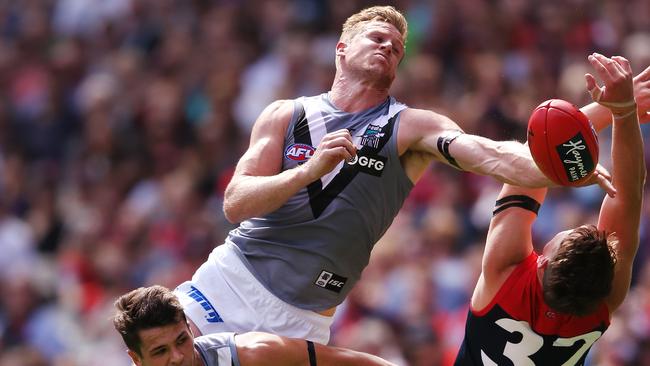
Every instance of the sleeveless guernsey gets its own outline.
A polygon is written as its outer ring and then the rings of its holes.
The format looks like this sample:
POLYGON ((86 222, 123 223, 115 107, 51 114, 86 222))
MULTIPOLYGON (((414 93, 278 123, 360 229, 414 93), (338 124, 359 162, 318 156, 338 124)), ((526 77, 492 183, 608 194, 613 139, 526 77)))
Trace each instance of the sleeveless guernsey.
POLYGON ((542 289, 537 276, 536 265, 538 255, 534 252, 517 267, 504 283, 491 303, 481 311, 469 310, 466 324, 465 336, 455 363, 456 366, 477 365, 493 366, 500 365, 532 366, 537 365, 549 366, 556 365, 583 365, 588 351, 593 344, 609 326, 609 311, 604 302, 594 313, 584 317, 579 317, 556 313, 544 303, 542 289))
POLYGON ((300 308, 321 311, 340 304, 357 281, 368 262, 371 250, 376 242, 385 232, 397 214, 413 185, 401 165, 397 149, 397 134, 399 123, 399 113, 407 107, 391 97, 380 105, 358 113, 349 113, 336 109, 326 93, 318 96, 297 98, 294 103, 294 113, 285 135, 282 170, 292 169, 305 162, 311 157, 323 136, 327 133, 345 128, 349 130, 358 149, 357 156, 350 161, 340 163, 333 171, 302 189, 277 210, 263 217, 246 220, 230 232, 226 240, 236 244, 241 259, 254 276, 272 293, 283 301, 300 308))
POLYGON ((216 366, 240 366, 234 337, 234 333, 216 333, 198 337, 194 339, 194 347, 199 353, 205 365, 216 366))

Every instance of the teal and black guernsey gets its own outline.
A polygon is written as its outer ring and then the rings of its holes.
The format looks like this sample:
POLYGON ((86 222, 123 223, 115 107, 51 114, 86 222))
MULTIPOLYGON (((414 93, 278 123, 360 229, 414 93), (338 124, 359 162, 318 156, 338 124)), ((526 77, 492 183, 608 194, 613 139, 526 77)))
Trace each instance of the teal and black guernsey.
POLYGON ((336 108, 330 101, 326 93, 315 97, 301 97, 294 101, 295 109, 285 137, 282 170, 294 168, 310 159, 325 134, 344 128, 349 130, 358 149, 357 156, 351 161, 343 161, 330 173, 302 189, 277 210, 263 217, 246 220, 229 233, 228 239, 238 247, 240 256, 253 275, 269 290, 280 299, 299 308, 320 311, 340 304, 357 281, 368 263, 371 250, 390 225, 403 204, 413 185, 400 163, 397 148, 397 136, 400 112, 407 107, 391 97, 379 105, 358 113, 347 113, 336 108))

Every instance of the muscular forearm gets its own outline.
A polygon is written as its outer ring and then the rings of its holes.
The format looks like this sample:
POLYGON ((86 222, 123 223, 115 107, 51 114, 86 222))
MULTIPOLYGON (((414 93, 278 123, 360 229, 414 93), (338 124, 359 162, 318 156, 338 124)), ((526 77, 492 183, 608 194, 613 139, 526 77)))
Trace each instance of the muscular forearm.
POLYGON ((272 176, 251 176, 240 174, 235 176, 226 189, 224 201, 224 213, 229 222, 237 223, 253 217, 259 217, 269 213, 281 207, 287 200, 301 189, 307 186, 312 180, 305 171, 300 167, 287 170, 272 176))
POLYGON ((641 203, 646 173, 643 144, 640 128, 636 114, 625 118, 615 120, 613 129, 612 148, 612 158, 613 162, 612 175, 612 180, 622 202, 626 202, 633 205, 641 203))
POLYGON ((493 141, 483 137, 472 135, 462 135, 457 139, 462 139, 462 143, 455 146, 456 142, 451 145, 452 154, 459 163, 462 169, 479 174, 491 176, 501 182, 524 187, 533 188, 549 187, 554 185, 538 168, 534 162, 526 145, 516 141, 493 141))
POLYGON ((355 351, 343 348, 333 347, 327 347, 322 345, 316 344, 316 351, 317 365, 322 366, 395 366, 395 365, 379 357, 369 354, 355 351))
POLYGON ((337 347, 330 347, 317 343, 313 343, 312 353, 310 355, 308 343, 302 339, 288 338, 266 333, 250 332, 241 334, 235 336, 239 361, 242 366, 299 366, 310 365, 310 357, 315 357, 317 366, 395 366, 395 365, 376 356, 365 353, 337 347))

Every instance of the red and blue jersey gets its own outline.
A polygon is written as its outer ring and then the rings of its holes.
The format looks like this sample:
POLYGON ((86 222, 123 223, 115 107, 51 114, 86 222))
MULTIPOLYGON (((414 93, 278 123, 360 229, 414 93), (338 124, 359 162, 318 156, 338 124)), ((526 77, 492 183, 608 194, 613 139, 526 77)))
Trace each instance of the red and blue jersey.
POLYGON ((604 302, 593 314, 581 317, 557 313, 544 302, 542 288, 537 275, 537 254, 533 252, 512 272, 489 305, 479 311, 470 308, 467 319, 464 339, 456 360, 455 365, 500 365, 530 366, 539 365, 583 365, 588 351, 609 326, 610 318, 609 310, 604 302))

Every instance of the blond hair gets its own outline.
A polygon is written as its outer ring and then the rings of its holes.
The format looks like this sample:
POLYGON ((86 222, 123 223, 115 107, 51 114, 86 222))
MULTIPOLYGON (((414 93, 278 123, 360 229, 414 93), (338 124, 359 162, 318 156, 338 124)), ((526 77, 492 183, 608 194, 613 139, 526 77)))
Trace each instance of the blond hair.
POLYGON ((394 26, 401 33, 403 42, 405 45, 408 31, 408 25, 406 20, 402 13, 401 13, 392 6, 375 6, 364 9, 348 18, 343 25, 340 39, 343 41, 348 41, 358 34, 364 25, 371 21, 380 21, 388 23, 394 26))

